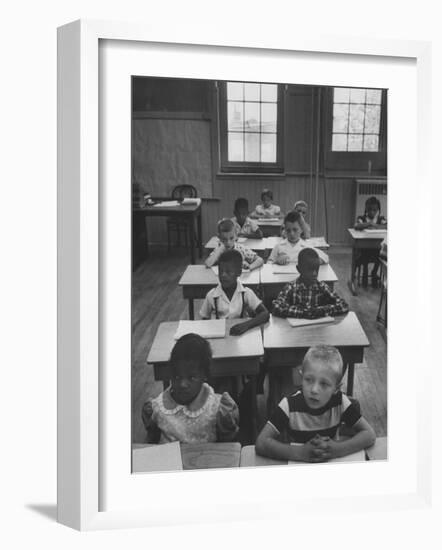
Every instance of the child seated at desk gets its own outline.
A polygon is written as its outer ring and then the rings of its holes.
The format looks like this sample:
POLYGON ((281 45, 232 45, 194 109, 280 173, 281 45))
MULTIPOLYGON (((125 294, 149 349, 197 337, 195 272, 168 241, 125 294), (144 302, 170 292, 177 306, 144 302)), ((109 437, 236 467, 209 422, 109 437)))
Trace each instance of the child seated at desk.
MULTIPOLYGON (((280 243, 276 244, 269 257, 268 262, 283 265, 290 263, 296 263, 298 260, 298 256, 301 250, 307 248, 312 248, 301 239, 302 228, 300 219, 301 215, 297 212, 292 211, 287 214, 284 219, 284 224, 285 238, 282 239, 280 243)), ((320 263, 324 264, 328 263, 328 255, 322 251, 315 249, 320 259, 320 263)))
MULTIPOLYGON (((387 221, 385 217, 381 215, 381 208, 380 201, 374 196, 367 198, 365 205, 365 211, 363 215, 358 216, 354 229, 358 230, 371 229, 387 229, 387 221)), ((362 266, 363 271, 362 276, 362 285, 367 288, 368 284, 368 264, 373 262, 373 267, 371 273, 371 280, 373 288, 377 288, 379 284, 379 278, 377 274, 379 267, 379 250, 373 249, 362 249, 356 261, 356 267, 362 266)))
POLYGON ((208 257, 205 262, 206 267, 211 267, 217 264, 222 253, 228 250, 236 249, 241 254, 243 262, 243 268, 251 270, 258 268, 264 263, 263 259, 257 255, 257 253, 252 250, 245 247, 237 242, 237 234, 235 230, 234 222, 231 219, 225 218, 218 222, 218 238, 220 242, 219 244, 208 257))
POLYGON ((341 355, 333 346, 319 345, 309 349, 304 358, 302 368, 302 388, 282 400, 258 436, 256 443, 256 454, 282 460, 312 462, 322 462, 357 452, 374 444, 376 437, 373 429, 360 412, 358 404, 351 401, 340 389, 343 373, 343 363, 341 355), (345 440, 335 440, 339 427, 342 422, 354 432, 353 436, 345 440), (301 445, 290 445, 295 442, 301 445))
POLYGON ((255 221, 249 217, 249 207, 247 199, 243 198, 239 198, 235 200, 234 209, 234 216, 232 219, 238 237, 245 237, 259 239, 263 239, 263 234, 256 221, 255 221))
POLYGON ((334 292, 323 282, 318 281, 318 275, 320 263, 317 250, 312 248, 303 248, 299 254, 297 268, 300 275, 295 281, 288 283, 273 302, 273 314, 280 317, 289 317, 314 319, 326 316, 334 316, 348 312, 348 304, 334 292))
POLYGON ((209 370, 212 354, 209 342, 197 334, 186 334, 177 341, 172 350, 170 359, 171 385, 156 398, 145 403, 142 410, 142 419, 147 431, 147 441, 151 443, 163 443, 177 441, 184 443, 198 443, 222 441, 232 441, 237 435, 239 428, 239 413, 237 405, 228 393, 218 394, 205 381, 209 376, 209 370))
POLYGON ((273 218, 281 216, 281 212, 280 207, 272 203, 273 199, 273 195, 272 191, 268 189, 264 189, 261 194, 261 198, 262 204, 258 204, 255 208, 251 215, 252 218, 273 218))
POLYGON ((302 239, 309 239, 311 236, 311 229, 309 224, 305 220, 308 208, 307 202, 300 200, 294 204, 293 211, 300 213, 300 223, 302 231, 301 236, 302 239))
POLYGON ((209 291, 201 307, 200 314, 203 319, 242 318, 249 318, 242 323, 234 325, 230 330, 230 334, 235 335, 239 335, 254 327, 261 325, 267 322, 269 318, 269 312, 262 302, 250 288, 244 287, 239 279, 242 269, 242 258, 240 253, 236 250, 229 250, 220 255, 218 264, 219 268, 219 285, 215 288, 209 291))

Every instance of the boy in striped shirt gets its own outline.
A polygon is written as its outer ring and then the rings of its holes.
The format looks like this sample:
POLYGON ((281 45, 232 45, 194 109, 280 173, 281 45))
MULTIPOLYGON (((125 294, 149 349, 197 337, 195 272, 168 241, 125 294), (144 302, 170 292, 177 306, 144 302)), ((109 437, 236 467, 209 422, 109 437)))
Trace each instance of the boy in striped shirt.
POLYGON ((289 397, 283 398, 257 438, 256 445, 257 454, 281 460, 312 462, 323 462, 333 458, 341 457, 369 447, 374 443, 376 437, 373 429, 364 417, 360 414, 359 407, 340 391, 340 387, 343 374, 343 363, 341 355, 337 349, 332 346, 321 345, 310 348, 304 358, 302 368, 302 388, 289 397), (334 439, 342 422, 353 429, 354 435, 348 439, 339 441, 334 439), (297 443, 302 445, 293 445, 289 443, 297 443))

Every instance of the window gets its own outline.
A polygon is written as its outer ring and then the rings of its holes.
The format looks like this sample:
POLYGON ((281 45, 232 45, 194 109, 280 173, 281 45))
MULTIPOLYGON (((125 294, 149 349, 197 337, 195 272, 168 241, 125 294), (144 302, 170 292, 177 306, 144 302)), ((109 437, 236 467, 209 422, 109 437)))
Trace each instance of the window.
POLYGON ((276 84, 238 82, 223 82, 220 88, 220 122, 221 170, 229 172, 269 172, 282 171, 281 156, 282 103, 280 86, 276 84))
POLYGON ((342 88, 335 88, 333 90, 333 113, 332 136, 332 151, 378 152, 380 148, 382 90, 376 89, 342 88))

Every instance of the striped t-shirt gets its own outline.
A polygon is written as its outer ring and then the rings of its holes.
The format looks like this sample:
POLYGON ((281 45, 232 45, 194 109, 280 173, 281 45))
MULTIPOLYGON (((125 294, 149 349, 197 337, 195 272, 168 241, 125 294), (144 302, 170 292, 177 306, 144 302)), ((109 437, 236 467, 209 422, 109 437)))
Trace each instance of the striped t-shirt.
POLYGON ((340 391, 336 392, 325 406, 318 409, 312 409, 307 404, 301 390, 290 396, 283 398, 274 412, 268 422, 281 434, 287 434, 289 442, 305 443, 311 439, 317 434, 334 438, 341 421, 351 428, 361 417, 358 405, 351 402, 349 398, 340 391))

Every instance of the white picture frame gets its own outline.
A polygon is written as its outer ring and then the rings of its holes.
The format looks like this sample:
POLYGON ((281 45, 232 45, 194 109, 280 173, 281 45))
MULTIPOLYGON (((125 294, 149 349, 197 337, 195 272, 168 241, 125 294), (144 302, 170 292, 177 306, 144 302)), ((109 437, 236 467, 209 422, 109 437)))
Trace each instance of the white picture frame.
MULTIPOLYGON (((77 21, 58 29, 58 235, 58 521, 80 530, 158 525, 172 523, 258 518, 263 517, 265 501, 278 502, 278 494, 270 492, 270 487, 292 475, 293 467, 283 471, 271 467, 259 472, 265 490, 260 498, 251 491, 257 479, 255 471, 150 474, 151 491, 158 499, 155 506, 131 507, 129 492, 119 506, 104 507, 100 486, 107 480, 102 458, 107 449, 100 426, 109 387, 104 388, 100 382, 106 357, 100 345, 106 289, 102 284, 103 254, 101 239, 108 208, 115 208, 112 200, 103 205, 99 169, 100 141, 99 116, 103 109, 99 96, 100 45, 107 41, 122 44, 127 48, 141 44, 164 45, 176 56, 182 50, 198 49, 199 54, 210 57, 214 47, 234 58, 252 50, 257 55, 278 55, 283 60, 295 52, 303 54, 304 60, 319 58, 325 65, 335 56, 343 60, 348 57, 363 56, 387 62, 406 60, 416 66, 417 96, 417 140, 412 139, 409 170, 415 170, 414 158, 418 164, 421 184, 418 194, 421 199, 430 202, 428 131, 431 111, 427 85, 431 75, 431 44, 424 42, 379 40, 337 36, 313 38, 297 33, 296 37, 282 36, 269 42, 263 38, 246 35, 226 38, 222 32, 209 38, 185 32, 156 33, 142 25, 96 21, 77 21), (188 489, 189 479, 216 485, 232 481, 250 488, 251 492, 238 495, 229 512, 220 517, 201 503, 191 500, 196 515, 161 501, 160 488, 172 477, 174 482, 188 489)), ((353 495, 351 488, 339 496, 339 507, 350 510, 355 504, 367 511, 428 506, 431 498, 430 437, 429 426, 424 422, 432 403, 423 397, 421 390, 430 373, 430 365, 422 365, 423 375, 415 386, 417 405, 409 424, 413 432, 410 456, 401 459, 408 473, 413 470, 412 488, 382 493, 374 491, 369 495, 353 495)), ((301 494, 299 499, 290 494, 280 495, 281 501, 307 513, 327 509, 331 502, 323 483, 329 471, 326 465, 319 475, 318 487, 310 499, 301 494)), ((419 250, 421 265, 430 265, 428 246, 419 250)), ((418 268, 414 277, 423 282, 428 281, 428 273, 418 268)), ((382 464, 372 464, 372 474, 382 474, 382 464)), ((390 223, 390 238, 394 243, 395 231, 390 223)), ((428 315, 422 324, 428 324, 428 339, 431 332, 428 315)), ((406 360, 410 368, 414 357, 412 352, 406 360)), ((421 296, 423 307, 429 308, 428 300, 421 296)), ((129 455, 130 439, 123 441, 129 455)), ((132 486, 142 482, 132 475, 132 486)))

